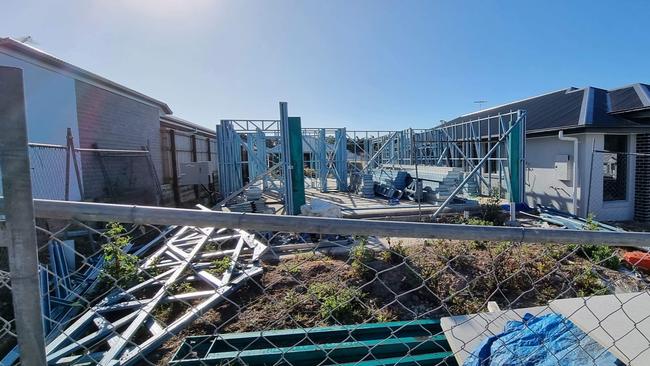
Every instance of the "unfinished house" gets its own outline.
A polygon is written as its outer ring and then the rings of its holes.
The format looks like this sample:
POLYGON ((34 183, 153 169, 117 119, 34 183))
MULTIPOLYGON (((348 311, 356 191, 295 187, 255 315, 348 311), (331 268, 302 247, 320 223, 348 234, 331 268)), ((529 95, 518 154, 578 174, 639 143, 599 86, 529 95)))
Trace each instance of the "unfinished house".
MULTIPOLYGON (((650 149, 650 86, 638 83, 631 85, 608 90, 593 87, 564 89, 472 113, 453 119, 445 124, 454 124, 491 117, 517 110, 527 111, 525 150, 525 202, 532 207, 539 204, 552 207, 584 217, 591 213, 601 220, 650 220, 650 196, 647 183, 650 173, 646 157, 634 153, 647 153, 650 149)), ((499 168, 494 164, 487 164, 483 170, 484 176, 499 168)), ((485 129, 479 134, 484 141, 487 133, 485 129)), ((476 155, 476 150, 468 149, 468 155, 476 155)), ((487 148, 480 145, 479 150, 487 148)))

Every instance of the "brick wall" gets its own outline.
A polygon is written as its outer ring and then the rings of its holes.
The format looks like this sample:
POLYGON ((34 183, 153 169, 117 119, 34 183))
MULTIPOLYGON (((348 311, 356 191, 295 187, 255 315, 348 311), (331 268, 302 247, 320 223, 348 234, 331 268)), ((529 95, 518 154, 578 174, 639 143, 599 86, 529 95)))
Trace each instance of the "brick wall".
MULTIPOLYGON (((140 150, 144 146, 148 146, 159 181, 162 169, 159 112, 158 108, 137 101, 76 80, 77 113, 80 147, 91 148, 96 144, 100 148, 140 150)), ((155 185, 145 158, 133 156, 112 156, 99 159, 95 153, 81 153, 81 161, 83 170, 84 198, 97 201, 148 204, 155 203, 155 185), (105 178, 107 174, 110 188, 105 178)))
MULTIPOLYGON (((650 221, 650 183, 650 157, 646 156, 636 156, 635 192, 635 220, 639 221, 648 222, 650 221)), ((637 134, 636 151, 638 153, 650 154, 650 134, 637 134)))

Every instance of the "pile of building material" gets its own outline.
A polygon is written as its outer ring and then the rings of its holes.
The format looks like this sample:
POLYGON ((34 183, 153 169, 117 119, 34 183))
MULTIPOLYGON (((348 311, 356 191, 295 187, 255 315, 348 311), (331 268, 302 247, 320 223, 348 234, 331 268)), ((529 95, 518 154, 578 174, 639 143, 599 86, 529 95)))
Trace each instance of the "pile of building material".
POLYGON ((423 200, 424 196, 423 184, 421 180, 414 180, 404 189, 404 196, 410 200, 414 201, 418 201, 418 202, 423 200))
POLYGON ((362 179, 360 193, 362 197, 367 198, 371 198, 375 196, 374 182, 373 175, 368 173, 364 174, 362 174, 362 179))
POLYGON ((392 183, 395 188, 399 190, 403 190, 405 189, 407 185, 407 181, 409 178, 409 173, 403 170, 400 170, 396 172, 396 173, 392 183))
POLYGON ((242 202, 229 205, 224 208, 231 212, 258 213, 268 213, 269 208, 267 207, 264 198, 259 200, 242 202))
POLYGON ((263 192, 261 188, 257 186, 251 186, 244 190, 244 194, 235 198, 239 200, 239 202, 229 204, 224 208, 228 211, 232 212, 257 213, 273 213, 273 209, 268 207, 265 200, 262 196, 263 192))
POLYGON ((540 213, 539 217, 543 220, 550 223, 561 226, 568 229, 577 230, 585 230, 612 231, 624 231, 623 229, 602 223, 593 219, 585 219, 569 213, 558 210, 554 208, 540 205, 536 206, 540 213))
POLYGON ((105 365, 128 365, 133 364, 191 323, 206 311, 222 301, 245 282, 263 271, 258 259, 268 247, 244 230, 189 227, 176 228, 173 236, 167 240, 155 241, 139 249, 136 254, 142 256, 148 253, 139 263, 139 274, 143 281, 127 289, 116 288, 95 305, 89 308, 55 338, 48 342, 46 351, 48 363, 65 364, 87 363, 105 365), (166 324, 159 319, 160 310, 176 302, 184 312, 177 314, 166 324), (229 257, 226 270, 217 274, 215 260, 229 257))
MULTIPOLYGON (((428 202, 435 203, 440 203, 447 199, 452 192, 463 180, 465 173, 462 168, 456 167, 424 166, 418 166, 416 171, 416 167, 412 165, 401 165, 395 174, 397 178, 401 172, 408 173, 412 179, 418 178, 422 183, 423 199, 428 202)), ((466 193, 473 194, 477 191, 477 184, 471 179, 466 185, 466 193)), ((415 187, 411 187, 411 190, 415 190, 415 187)))
POLYGON ((376 183, 374 187, 375 187, 375 193, 381 196, 385 197, 389 199, 394 199, 398 200, 402 198, 403 192, 395 187, 392 181, 387 179, 382 183, 376 183))

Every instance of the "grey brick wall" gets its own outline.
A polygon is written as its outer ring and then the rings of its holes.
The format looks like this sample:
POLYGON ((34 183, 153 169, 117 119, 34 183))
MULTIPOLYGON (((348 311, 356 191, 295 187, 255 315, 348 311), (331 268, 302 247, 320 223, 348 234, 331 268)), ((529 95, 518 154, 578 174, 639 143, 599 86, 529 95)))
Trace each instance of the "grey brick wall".
MULTIPOLYGON (((162 169, 159 109, 80 81, 76 81, 77 113, 80 147, 91 148, 96 145, 100 148, 140 150, 144 145, 149 147, 158 178, 160 181, 162 169)), ((149 204, 155 203, 155 185, 145 158, 133 156, 108 156, 100 160, 95 153, 81 153, 85 199, 110 202, 149 204), (104 170, 109 178, 110 188, 106 182, 104 170)))
MULTIPOLYGON (((635 220, 646 222, 650 222, 650 157, 646 156, 636 156, 635 199, 635 220)), ((636 140, 636 153, 650 154, 650 134, 638 134, 636 140)))

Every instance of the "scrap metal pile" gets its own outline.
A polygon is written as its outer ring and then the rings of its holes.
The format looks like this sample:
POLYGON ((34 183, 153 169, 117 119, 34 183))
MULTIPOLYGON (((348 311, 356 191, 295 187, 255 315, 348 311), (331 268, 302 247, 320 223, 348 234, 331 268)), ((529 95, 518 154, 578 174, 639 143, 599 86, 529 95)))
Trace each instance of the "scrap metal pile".
POLYGON ((130 365, 145 356, 217 304, 251 278, 262 273, 262 268, 259 262, 260 257, 268 248, 253 235, 243 230, 191 227, 171 228, 173 235, 169 239, 164 233, 141 247, 134 253, 141 258, 138 270, 142 281, 129 288, 115 288, 95 305, 87 309, 74 321, 47 343, 47 364, 68 365, 86 363, 105 365, 130 365), (175 304, 182 310, 166 323, 157 316, 161 311, 175 304), (216 263, 221 263, 221 268, 215 269, 216 263))

